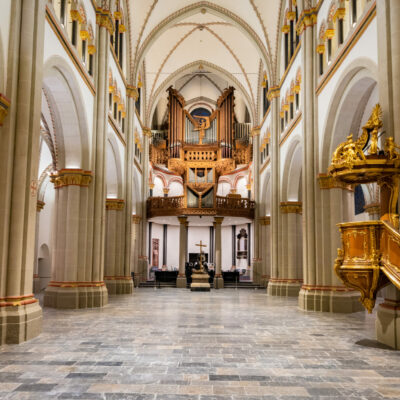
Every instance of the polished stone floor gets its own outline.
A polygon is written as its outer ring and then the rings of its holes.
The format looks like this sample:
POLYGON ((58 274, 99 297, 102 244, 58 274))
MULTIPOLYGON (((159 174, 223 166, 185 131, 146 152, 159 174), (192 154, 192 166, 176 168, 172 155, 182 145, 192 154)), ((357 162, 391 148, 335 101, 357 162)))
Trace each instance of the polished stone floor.
POLYGON ((44 308, 44 323, 42 335, 22 345, 4 346, 0 348, 0 398, 13 399, 165 399, 230 400, 249 399, 400 399, 400 352, 375 347, 374 317, 363 312, 351 315, 336 315, 320 313, 306 313, 298 310, 296 299, 282 299, 268 296, 262 290, 221 290, 208 293, 194 293, 180 289, 137 289, 133 295, 110 297, 109 305, 103 309, 64 311, 44 308))

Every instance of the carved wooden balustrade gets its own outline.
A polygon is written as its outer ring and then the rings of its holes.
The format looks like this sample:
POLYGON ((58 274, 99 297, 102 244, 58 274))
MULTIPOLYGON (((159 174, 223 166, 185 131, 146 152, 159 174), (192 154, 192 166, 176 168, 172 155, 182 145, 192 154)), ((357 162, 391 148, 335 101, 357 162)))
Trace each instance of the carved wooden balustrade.
POLYGON ((150 218, 160 216, 198 215, 209 215, 232 216, 242 217, 250 219, 254 219, 255 202, 245 198, 238 198, 215 196, 214 208, 195 208, 187 207, 185 203, 185 196, 176 196, 174 197, 150 197, 147 201, 147 217, 150 218))
POLYGON ((153 164, 157 165, 162 164, 166 164, 168 160, 168 156, 166 148, 158 147, 151 145, 150 148, 150 160, 153 164))

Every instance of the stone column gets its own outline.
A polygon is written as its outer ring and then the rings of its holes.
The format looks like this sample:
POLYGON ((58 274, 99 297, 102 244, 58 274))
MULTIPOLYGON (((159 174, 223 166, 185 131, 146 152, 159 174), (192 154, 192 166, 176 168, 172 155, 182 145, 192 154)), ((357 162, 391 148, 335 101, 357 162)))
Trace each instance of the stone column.
MULTIPOLYGON (((148 269, 147 244, 147 216, 146 203, 149 191, 149 183, 148 179, 149 175, 149 146, 151 135, 151 130, 148 128, 143 128, 144 146, 142 164, 143 177, 142 186, 142 205, 141 210, 140 241, 141 239, 140 248, 140 252, 138 260, 139 268, 139 276, 141 281, 143 282, 147 280, 148 269)), ((151 246, 151 243, 148 244, 151 246)))
POLYGON ((221 225, 223 221, 224 217, 214 217, 214 221, 213 226, 214 224, 215 238, 215 266, 214 289, 220 289, 224 288, 224 283, 221 270, 222 266, 222 248, 221 229, 221 225))
MULTIPOLYGON (((345 186, 340 184, 330 177, 324 174, 320 174, 317 179, 318 185, 317 195, 318 212, 317 216, 319 222, 316 226, 316 242, 317 246, 316 253, 316 268, 312 272, 313 280, 304 276, 304 281, 299 298, 299 304, 302 309, 313 311, 337 312, 350 313, 364 310, 359 300, 359 292, 345 286, 336 275, 333 268, 334 262, 337 256, 337 249, 342 247, 338 228, 336 224, 350 220, 346 214, 347 208, 346 206, 347 202, 346 198, 350 193, 351 188, 345 186)), ((303 267, 304 272, 307 270, 303 267)))
MULTIPOLYGON (((260 271, 261 267, 261 258, 259 252, 259 246, 260 234, 258 220, 260 212, 260 198, 259 194, 260 190, 259 172, 260 166, 260 127, 254 127, 251 132, 252 139, 253 145, 253 190, 253 196, 255 203, 255 217, 253 226, 254 228, 254 236, 253 240, 254 244, 253 265, 253 282, 259 284, 261 283, 261 275, 260 271)), ((248 189, 251 189, 251 185, 248 189)))
MULTIPOLYGON (((279 144, 280 138, 279 109, 279 100, 280 92, 279 87, 271 87, 268 93, 268 98, 270 102, 271 112, 271 193, 271 215, 270 219, 271 223, 270 229, 271 256, 271 278, 279 278, 279 246, 280 242, 279 238, 280 226, 280 209, 279 205, 280 181, 280 168, 279 164, 280 154, 279 144)), ((270 283, 267 288, 268 294, 274 294, 270 290, 270 283)))
POLYGON ((6 93, 0 97, 0 122, 4 123, 0 130, 1 141, 0 156, 0 224, 2 228, 0 234, 0 345, 7 343, 19 343, 37 336, 42 330, 42 312, 38 300, 34 298, 32 289, 34 268, 37 193, 37 176, 39 157, 39 149, 43 55, 45 4, 45 0, 16 0, 11 3, 9 42, 4 45, 8 52, 7 78, 6 93))
POLYGON ((56 190, 55 203, 55 219, 54 223, 55 231, 52 246, 52 278, 45 291, 44 300, 44 305, 57 308, 75 308, 100 307, 106 304, 108 299, 107 290, 103 281, 93 271, 91 267, 92 260, 90 236, 91 226, 89 218, 90 208, 90 185, 92 181, 92 172, 76 169, 63 169, 52 174, 51 179, 56 190))
POLYGON ((132 293, 133 284, 130 274, 125 272, 124 247, 125 243, 124 239, 125 231, 125 215, 124 210, 125 201, 122 199, 113 199, 106 199, 106 239, 105 262, 104 280, 109 294, 125 294, 132 293))
POLYGON ((185 273, 185 267, 187 248, 187 237, 186 233, 187 227, 187 216, 179 216, 178 219, 180 224, 179 237, 179 272, 176 283, 177 288, 186 288, 187 284, 185 273))
POLYGON ((45 204, 43 201, 37 200, 37 209, 35 231, 35 239, 36 237, 35 244, 34 266, 33 281, 33 291, 35 294, 39 293, 41 289, 40 286, 39 268, 38 261, 38 243, 39 227, 40 211, 44 208, 45 204))
POLYGON ((269 283, 270 289, 269 293, 280 296, 290 296, 297 297, 302 283, 301 246, 301 223, 300 216, 302 212, 302 206, 301 202, 283 202, 279 205, 281 209, 282 231, 281 261, 279 273, 279 278, 271 278, 269 283))
POLYGON ((139 242, 140 227, 140 223, 141 217, 137 215, 132 215, 132 239, 131 244, 132 248, 131 253, 131 272, 134 272, 134 281, 135 287, 138 287, 140 283, 139 268, 138 262, 139 246, 140 240, 139 242))
POLYGON ((269 228, 270 222, 270 216, 259 217, 260 229, 260 246, 262 263, 261 268, 261 286, 267 287, 270 276, 270 253, 269 249, 270 245, 270 240, 267 228, 269 228))
POLYGON ((400 108, 400 2, 397 0, 384 0, 376 2, 377 13, 378 51, 378 61, 379 69, 378 73, 379 99, 383 112, 383 123, 388 136, 394 136, 396 143, 400 143, 400 114, 398 111, 400 108))

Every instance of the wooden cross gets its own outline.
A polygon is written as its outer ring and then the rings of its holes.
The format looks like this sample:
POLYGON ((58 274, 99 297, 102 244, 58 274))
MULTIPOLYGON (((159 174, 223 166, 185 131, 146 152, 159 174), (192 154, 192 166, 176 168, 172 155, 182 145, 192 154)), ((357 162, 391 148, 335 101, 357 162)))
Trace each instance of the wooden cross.
POLYGON ((208 247, 205 245, 203 245, 201 239, 199 244, 197 244, 195 245, 200 247, 200 255, 202 255, 202 248, 204 247, 208 247))

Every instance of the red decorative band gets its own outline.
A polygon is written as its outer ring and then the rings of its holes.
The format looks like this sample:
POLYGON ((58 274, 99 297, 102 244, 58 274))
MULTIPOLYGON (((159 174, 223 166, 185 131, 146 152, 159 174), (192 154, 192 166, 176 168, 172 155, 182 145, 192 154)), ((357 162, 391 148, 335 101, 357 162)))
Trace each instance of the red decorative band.
POLYGON ((270 278, 269 282, 276 283, 303 283, 303 279, 284 279, 274 278, 270 278))
POLYGON ((385 299, 384 303, 381 303, 379 306, 383 308, 396 311, 396 310, 400 310, 400 302, 398 301, 394 301, 389 299, 385 299))
POLYGON ((345 292, 356 292, 356 290, 355 289, 347 288, 343 286, 332 286, 312 285, 302 285, 301 289, 304 290, 326 291, 345 292))
POLYGON ((104 279, 107 280, 130 280, 133 279, 129 276, 105 276, 104 279))
POLYGON ((61 282, 51 281, 47 286, 54 287, 70 288, 77 287, 100 287, 105 286, 105 285, 104 281, 92 282, 61 282))
POLYGON ((0 307, 14 306, 18 306, 30 304, 38 302, 38 299, 34 298, 34 294, 28 294, 30 295, 17 296, 13 296, 1 297, 0 300, 0 307))

